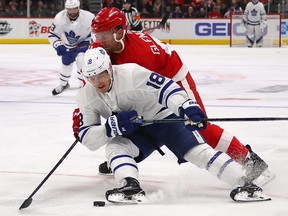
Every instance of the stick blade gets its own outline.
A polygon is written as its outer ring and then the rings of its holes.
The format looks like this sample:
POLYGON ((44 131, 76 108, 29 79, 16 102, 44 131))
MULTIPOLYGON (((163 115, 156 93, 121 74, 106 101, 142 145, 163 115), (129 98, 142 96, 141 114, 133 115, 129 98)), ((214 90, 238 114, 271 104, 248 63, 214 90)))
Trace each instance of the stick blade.
POLYGON ((29 198, 25 200, 19 208, 20 211, 21 209, 29 207, 32 202, 32 198, 29 198))

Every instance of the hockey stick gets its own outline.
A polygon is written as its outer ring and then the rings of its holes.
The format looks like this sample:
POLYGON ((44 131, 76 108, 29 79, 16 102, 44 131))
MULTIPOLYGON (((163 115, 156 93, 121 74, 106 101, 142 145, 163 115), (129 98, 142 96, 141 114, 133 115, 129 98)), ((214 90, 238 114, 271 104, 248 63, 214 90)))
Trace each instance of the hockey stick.
POLYGON ((67 53, 68 52, 73 51, 77 49, 80 49, 85 47, 89 48, 89 44, 88 46, 78 46, 71 48, 66 48, 67 53))
POLYGON ((42 181, 32 193, 22 204, 19 209, 20 210, 24 208, 25 208, 29 207, 33 200, 32 198, 35 194, 42 186, 52 174, 63 161, 75 146, 78 142, 80 140, 76 139, 69 149, 67 151, 54 167, 49 173, 42 181))
MULTIPOLYGON (((229 122, 246 121, 284 121, 288 120, 288 117, 250 117, 248 118, 208 118, 202 119, 202 122, 229 122)), ((138 121, 143 121, 141 122, 145 124, 150 123, 169 123, 182 122, 189 121, 189 119, 186 119, 180 118, 178 119, 170 119, 152 120, 134 120, 136 124, 137 122, 138 121)))
POLYGON ((146 29, 145 28, 142 32, 144 33, 155 29, 159 29, 165 25, 169 17, 170 13, 170 12, 167 11, 167 13, 166 11, 162 19, 158 25, 154 27, 146 29))

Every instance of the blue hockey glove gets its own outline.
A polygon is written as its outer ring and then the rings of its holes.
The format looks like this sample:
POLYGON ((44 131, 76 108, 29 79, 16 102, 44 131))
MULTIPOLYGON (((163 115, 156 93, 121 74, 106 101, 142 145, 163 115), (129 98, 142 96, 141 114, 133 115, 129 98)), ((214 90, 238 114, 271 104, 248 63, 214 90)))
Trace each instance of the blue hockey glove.
POLYGON ((67 53, 66 48, 64 45, 61 45, 57 47, 56 50, 58 56, 61 56, 67 53))
POLYGON ((54 47, 56 51, 58 56, 61 56, 67 53, 67 50, 62 41, 57 41, 53 44, 53 48, 54 47))
POLYGON ((141 125, 143 123, 137 122, 138 123, 131 122, 138 117, 138 116, 137 112, 133 110, 134 111, 126 111, 120 112, 114 115, 111 115, 107 120, 105 124, 106 130, 106 135, 109 137, 114 137, 123 135, 127 135, 138 129, 141 125))
POLYGON ((186 128, 193 131, 194 130, 202 130, 206 129, 207 123, 207 122, 202 120, 206 118, 206 116, 201 109, 197 102, 190 99, 189 99, 185 101, 179 109, 179 113, 180 117, 184 118, 188 118, 189 120, 185 122, 186 128))

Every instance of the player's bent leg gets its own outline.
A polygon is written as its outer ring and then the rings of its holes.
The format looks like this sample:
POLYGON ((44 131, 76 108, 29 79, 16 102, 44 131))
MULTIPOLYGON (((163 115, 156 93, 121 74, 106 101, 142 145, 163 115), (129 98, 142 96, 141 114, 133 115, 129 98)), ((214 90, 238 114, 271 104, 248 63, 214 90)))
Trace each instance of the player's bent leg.
POLYGON ((125 177, 134 177, 132 178, 138 179, 138 169, 136 161, 134 159, 135 156, 136 158, 139 154, 139 149, 128 139, 120 136, 112 139, 106 146, 105 153, 106 151, 106 157, 108 161, 108 165, 111 169, 118 184, 121 184, 125 177))
POLYGON ((125 138, 121 137, 116 137, 106 145, 106 156, 108 160, 108 163, 112 170, 115 178, 118 184, 121 185, 119 188, 115 188, 106 192, 106 198, 109 202, 118 203, 135 203, 143 201, 145 198, 145 193, 140 186, 138 179, 138 169, 136 161, 133 159, 139 155, 139 149, 129 140, 125 138))
POLYGON ((209 145, 213 148, 222 152, 224 152, 228 154, 232 159, 239 163, 243 164, 244 161, 248 153, 248 149, 234 136, 223 129, 217 125, 209 123, 208 122, 206 130, 203 130, 199 131, 209 145))
POLYGON ((73 63, 69 64, 71 65, 66 65, 62 64, 61 67, 61 72, 59 76, 60 82, 59 86, 58 86, 54 89, 53 89, 52 93, 53 95, 57 95, 64 91, 69 89, 70 88, 69 81, 68 83, 70 76, 71 78, 71 74, 73 67, 73 63))
MULTIPOLYGON (((214 124, 207 122, 207 128, 203 131, 204 130, 199 131, 209 145, 213 148, 221 151, 226 153, 234 160, 242 165, 249 154, 248 150, 237 138, 220 127, 214 124)), ((177 82, 187 93, 190 98, 195 98, 203 111, 205 112, 205 108, 203 104, 200 96, 197 90, 196 91, 196 86, 194 81, 189 71, 182 80, 177 82)), ((251 44, 251 48, 254 42, 254 26, 247 26, 247 32, 252 36, 251 44)))
POLYGON ((76 58, 77 72, 77 76, 79 88, 83 87, 84 82, 83 81, 83 76, 81 72, 82 67, 84 59, 84 54, 85 53, 82 52, 78 53, 78 54, 76 58))
POLYGON ((206 142, 213 148, 222 152, 224 152, 230 156, 233 160, 241 164, 246 172, 249 176, 251 180, 253 180, 258 185, 262 186, 274 179, 275 175, 271 171, 267 169, 268 165, 254 152, 252 152, 251 148, 243 145, 237 138, 216 125, 208 123, 205 131, 200 131, 201 135, 205 138, 206 142), (248 167, 247 164, 251 164, 248 167), (251 159, 251 154, 252 156, 253 159, 251 159))
POLYGON ((232 160, 228 155, 220 151, 216 151, 207 144, 201 144, 196 146, 191 149, 185 154, 184 159, 188 161, 202 169, 204 168, 214 176, 225 182, 231 186, 235 186, 239 185, 241 180, 245 175, 245 173, 240 165, 232 160))
POLYGON ((235 162, 226 154, 219 151, 216 151, 206 144, 201 144, 196 146, 191 149, 185 154, 184 159, 194 164, 200 168, 204 168, 214 176, 232 186, 238 186, 237 188, 231 191, 230 196, 234 201, 263 201, 270 200, 270 198, 262 194, 262 189, 256 185, 251 182, 245 175, 240 165, 235 162))

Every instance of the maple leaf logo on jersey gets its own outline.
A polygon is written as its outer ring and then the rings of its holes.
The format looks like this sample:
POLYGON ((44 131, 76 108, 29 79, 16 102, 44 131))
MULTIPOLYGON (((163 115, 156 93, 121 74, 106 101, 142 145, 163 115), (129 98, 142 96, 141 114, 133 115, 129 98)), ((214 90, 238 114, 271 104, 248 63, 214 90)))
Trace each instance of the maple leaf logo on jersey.
POLYGON ((78 39, 79 41, 80 36, 76 36, 75 32, 74 32, 72 29, 69 33, 65 32, 65 35, 70 45, 73 46, 77 45, 78 39))
POLYGON ((251 12, 252 17, 253 16, 256 16, 258 12, 258 10, 257 12, 254 8, 251 12))

